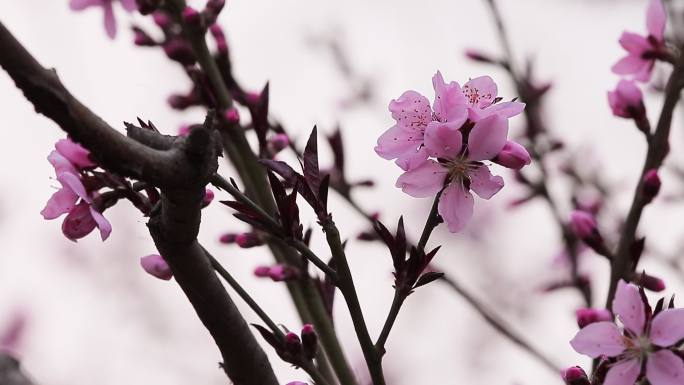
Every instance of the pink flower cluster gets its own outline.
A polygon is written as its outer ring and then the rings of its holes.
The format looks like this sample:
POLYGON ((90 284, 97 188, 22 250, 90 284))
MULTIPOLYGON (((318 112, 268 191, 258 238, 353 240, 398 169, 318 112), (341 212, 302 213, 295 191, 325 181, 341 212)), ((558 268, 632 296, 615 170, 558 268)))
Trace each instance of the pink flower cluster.
POLYGON ((48 155, 48 160, 54 167, 57 181, 63 186, 51 196, 41 214, 47 220, 58 218, 63 214, 67 214, 62 225, 62 232, 69 239, 75 241, 86 236, 97 227, 100 231, 101 237, 103 241, 107 239, 111 232, 111 225, 97 209, 93 207, 93 199, 97 197, 97 192, 91 190, 84 185, 82 171, 96 167, 95 163, 90 160, 88 151, 79 145, 68 139, 61 139, 55 145, 55 149, 48 155))
POLYGON ((623 326, 622 332, 613 321, 593 322, 581 329, 569 344, 578 352, 593 358, 605 357, 612 359, 603 385, 634 385, 638 379, 644 377, 653 385, 680 385, 684 383, 684 362, 680 345, 684 338, 684 309, 665 309, 653 316, 644 296, 635 285, 620 280, 613 304, 613 309, 623 326))
POLYGON ((489 199, 504 186, 503 178, 492 175, 485 161, 492 161, 508 168, 519 169, 530 163, 530 156, 524 147, 508 139, 508 119, 521 113, 526 105, 517 101, 501 102, 497 95, 497 86, 490 77, 484 76, 469 80, 462 88, 457 82, 445 83, 441 74, 437 72, 432 79, 435 92, 435 98, 432 107, 426 97, 414 91, 404 92, 398 99, 390 101, 389 110, 397 123, 380 136, 375 151, 382 157, 389 160, 396 159, 396 164, 406 171, 398 179, 396 185, 409 195, 416 197, 431 197, 441 192, 437 209, 451 232, 460 232, 472 217, 474 202, 471 190, 484 199, 489 199))
POLYGON ((621 79, 615 90, 608 93, 608 100, 614 115, 620 117, 636 119, 642 118, 645 114, 645 110, 642 99, 642 93, 634 81, 646 82, 650 80, 652 71, 656 60, 665 58, 668 52, 664 38, 664 33, 666 25, 666 13, 662 0, 651 0, 648 7, 646 17, 647 35, 643 36, 635 33, 624 31, 619 40, 621 46, 627 51, 627 55, 621 59, 612 67, 612 71, 616 74, 629 77, 629 79, 621 79))

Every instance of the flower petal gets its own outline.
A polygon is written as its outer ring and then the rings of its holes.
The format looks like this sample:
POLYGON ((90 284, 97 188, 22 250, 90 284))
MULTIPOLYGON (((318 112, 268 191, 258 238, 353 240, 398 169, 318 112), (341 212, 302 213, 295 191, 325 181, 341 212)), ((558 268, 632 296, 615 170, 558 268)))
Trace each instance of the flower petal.
POLYGON ((652 385, 681 385, 684 381, 684 361, 672 352, 668 350, 661 350, 652 354, 648 359, 646 367, 646 377, 652 385))
POLYGON ((500 102, 492 105, 484 109, 480 110, 471 109, 471 114, 468 116, 475 117, 474 121, 478 121, 484 118, 495 114, 503 118, 508 118, 513 117, 519 114, 523 111, 525 107, 525 103, 520 102, 516 101, 512 101, 508 102, 500 102))
POLYGON ((467 106, 466 99, 458 83, 454 82, 446 84, 439 70, 433 77, 432 81, 435 92, 435 99, 433 105, 434 111, 440 121, 452 123, 457 130, 467 119, 467 106))
POLYGON ((464 188, 459 181, 455 181, 445 188, 440 197, 438 204, 438 211, 444 220, 450 232, 455 233, 461 231, 466 225, 472 217, 473 213, 474 200, 472 194, 464 188))
POLYGON ((587 355, 592 358, 596 358, 602 355, 613 357, 622 353, 625 349, 623 342, 623 337, 618 328, 614 323, 605 321, 591 324, 579 330, 570 343, 574 350, 581 354, 587 355))
POLYGON ((504 184, 504 179, 500 176, 493 176, 487 166, 483 165, 468 173, 470 179, 470 189, 474 191, 481 199, 489 199, 503 188, 504 184))
POLYGON ((619 40, 620 45, 627 51, 632 54, 636 56, 640 56, 644 52, 650 49, 651 46, 647 38, 638 34, 626 31, 624 31, 620 37, 619 40))
POLYGON ((606 375, 603 385, 634 385, 641 371, 640 361, 636 359, 631 359, 633 360, 619 361, 611 366, 606 375))
POLYGON ((641 73, 648 69, 650 65, 650 60, 642 59, 641 56, 632 55, 625 56, 621 59, 615 64, 611 68, 612 72, 619 75, 632 75, 641 73))
POLYGON ((662 41, 665 28, 666 24, 666 12, 662 0, 651 0, 648 7, 647 12, 647 16, 646 21, 647 29, 648 33, 660 41, 662 41))
POLYGON ((59 175, 64 172, 68 172, 70 173, 77 174, 78 172, 72 163, 66 158, 57 151, 52 151, 47 158, 55 170, 55 174, 59 175))
POLYGON ((684 338, 684 308, 678 309, 668 309, 661 312, 655 316, 651 323, 650 338, 651 342, 662 347, 668 347, 673 345, 684 338))
POLYGON ((469 80, 463 87, 463 92, 467 100, 472 107, 483 108, 489 106, 496 97, 498 92, 497 85, 490 76, 482 76, 469 80))
POLYGON ((57 152, 68 160, 75 166, 82 168, 96 167, 96 165, 89 157, 89 151, 80 145, 68 139, 62 139, 57 141, 55 145, 57 152))
POLYGON ((71 0, 69 4, 70 9, 72 10, 79 11, 92 6, 101 6, 102 4, 102 0, 71 0))
POLYGON ((128 12, 132 12, 136 11, 138 7, 137 8, 136 0, 120 0, 121 3, 123 8, 128 12))
POLYGON ((86 193, 85 187, 81 181, 78 175, 69 172, 65 172, 57 175, 57 180, 66 188, 70 189, 83 200, 89 203, 91 202, 90 196, 86 193))
POLYGON ((375 148, 376 153, 383 158, 390 160, 405 155, 414 153, 423 140, 423 133, 412 130, 408 130, 397 124, 386 131, 378 138, 377 145, 375 148))
POLYGON ((95 222, 98 229, 99 229, 102 241, 104 241, 108 238, 111 233, 112 229, 111 223, 99 212, 95 210, 91 205, 90 208, 90 213, 92 217, 95 222))
POLYGON ((428 99, 424 96, 415 91, 405 91, 398 99, 390 101, 389 110, 392 114, 392 117, 397 121, 398 125, 406 129, 423 132, 428 123, 432 120, 432 111, 428 99))
POLYGON ((424 147, 423 147, 413 153, 409 153, 401 156, 397 158, 395 162, 399 167, 405 171, 413 170, 422 164, 428 159, 428 155, 424 147))
POLYGON ((75 207, 78 197, 70 188, 61 188, 52 195, 45 207, 41 212, 44 219, 49 220, 54 219, 70 211, 75 207))
POLYGON ((457 128, 455 129, 447 124, 436 121, 429 123, 425 133, 424 142, 427 153, 431 156, 439 158, 453 159, 458 156, 462 148, 462 134, 457 128))
POLYGON ((73 241, 84 237, 94 230, 97 224, 90 211, 90 205, 86 202, 82 201, 74 207, 65 218, 62 224, 62 232, 67 238, 73 241))
POLYGON ((402 191, 414 197, 427 197, 435 195, 442 189, 447 174, 447 170, 437 162, 433 160, 428 160, 417 167, 406 172, 399 177, 395 185, 403 190, 402 191))
POLYGON ((104 24, 107 34, 110 39, 114 39, 116 35, 117 28, 113 7, 111 1, 106 1, 103 3, 104 19, 104 24))
POLYGON ((469 135, 468 142, 468 159, 475 161, 488 160, 494 158, 503 148, 507 140, 508 128, 508 121, 497 115, 491 115, 475 124, 469 135))
POLYGON ((616 314, 626 329, 627 329, 639 337, 643 332, 646 318, 645 314, 645 310, 642 298, 638 288, 634 285, 628 284, 623 280, 619 280, 617 290, 612 305, 613 312, 616 314))

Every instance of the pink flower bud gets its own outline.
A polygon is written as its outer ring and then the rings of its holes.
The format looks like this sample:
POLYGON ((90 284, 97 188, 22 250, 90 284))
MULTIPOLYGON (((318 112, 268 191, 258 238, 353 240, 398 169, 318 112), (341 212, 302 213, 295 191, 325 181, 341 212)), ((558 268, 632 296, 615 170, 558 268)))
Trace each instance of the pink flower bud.
POLYGON ((615 90, 608 92, 608 98, 609 104, 615 116, 626 118, 639 119, 643 118, 645 114, 645 108, 643 102, 643 98, 641 90, 637 87, 634 81, 622 79, 618 84, 615 90))
POLYGON ((235 243, 237 236, 237 234, 233 233, 228 233, 221 235, 219 239, 219 242, 225 244, 230 244, 235 243))
POLYGON ((201 16, 199 12, 193 8, 188 6, 183 9, 183 10, 181 15, 184 22, 189 25, 195 26, 199 26, 201 23, 201 16))
POLYGON ((659 177, 657 169, 649 169, 644 175, 642 180, 643 186, 643 196, 646 201, 650 203, 658 194, 660 190, 661 186, 661 181, 659 177))
POLYGON ((235 242, 239 247, 244 248, 250 248, 263 245, 263 240, 254 233, 249 232, 245 233, 238 234, 235 238, 235 242))
POLYGON ((298 278, 298 271, 292 267, 285 265, 279 264, 271 267, 269 272, 269 276, 273 281, 278 282, 287 281, 292 280, 298 278))
POLYGON ((250 92, 245 95, 245 99, 247 104, 254 106, 258 104, 260 100, 261 96, 260 93, 256 92, 250 92))
POLYGON ((268 266, 257 266, 253 272, 256 277, 265 278, 265 277, 269 277, 271 268, 268 266))
POLYGON ((214 24, 210 27, 210 31, 215 40, 218 52, 224 55, 228 53, 228 47, 224 32, 222 28, 218 24, 214 24))
POLYGON ((298 356, 302 348, 301 342, 299 336, 292 332, 288 332, 285 336, 285 349, 290 355, 295 357, 298 356))
POLYGON ((145 272, 157 278, 164 280, 169 280, 174 276, 169 266, 165 260, 161 256, 156 254, 155 254, 145 256, 140 259, 140 263, 145 272))
POLYGON ((612 321, 613 317, 612 313, 606 309, 581 308, 576 310, 576 314, 578 326, 582 328, 593 323, 604 321, 612 321))
POLYGON ((191 65, 195 63, 195 58, 194 53, 192 49, 188 43, 184 39, 177 37, 169 40, 163 44, 163 48, 166 55, 171 59, 185 65, 191 65))
POLYGON ((167 13, 159 11, 160 12, 154 12, 152 16, 153 20, 160 28, 164 29, 168 28, 171 24, 171 20, 167 13))
POLYGON ((205 207, 209 205, 213 200, 215 196, 214 192, 210 189, 205 189, 205 195, 203 199, 203 207, 205 207))
POLYGON ((182 110, 187 108, 191 106, 192 104, 189 98, 184 95, 176 94, 172 94, 167 98, 167 102, 171 108, 178 110, 182 110))
POLYGON ((301 338, 304 356, 308 359, 313 359, 316 355, 318 347, 318 338, 315 332, 313 325, 309 324, 305 324, 301 331, 301 338))
POLYGON ((527 150, 521 145, 513 141, 507 141, 503 148, 493 161, 496 163, 508 168, 518 170, 531 163, 531 158, 527 150))
POLYGON ((577 366, 568 368, 561 373, 563 379, 567 385, 589 385, 590 383, 586 374, 583 369, 577 366))
POLYGON ((655 292, 660 292, 666 290, 666 285, 664 281, 660 278, 649 275, 644 272, 640 273, 634 273, 631 278, 631 282, 648 290, 655 292))
POLYGON ((240 118, 238 110, 234 108, 229 108, 231 109, 226 110, 223 115, 227 123, 231 125, 234 125, 239 123, 240 118))
POLYGON ((593 215, 587 212, 583 211, 576 210, 571 213, 570 218, 570 226, 572 230, 578 238, 583 239, 591 237, 597 232, 597 223, 593 215))
POLYGON ((178 136, 184 137, 188 135, 190 132, 190 125, 184 124, 185 125, 181 125, 178 130, 178 136))
POLYGON ((290 143, 288 136, 285 134, 276 134, 268 139, 268 144, 270 148, 274 154, 279 152, 288 147, 290 143))
POLYGON ((90 158, 90 152, 80 145, 68 139, 62 139, 56 142, 55 147, 57 152, 79 169, 96 167, 96 165, 90 158))
POLYGON ((146 32, 141 29, 137 27, 133 27, 132 29, 134 33, 134 44, 138 46, 154 46, 158 44, 146 33, 146 32))

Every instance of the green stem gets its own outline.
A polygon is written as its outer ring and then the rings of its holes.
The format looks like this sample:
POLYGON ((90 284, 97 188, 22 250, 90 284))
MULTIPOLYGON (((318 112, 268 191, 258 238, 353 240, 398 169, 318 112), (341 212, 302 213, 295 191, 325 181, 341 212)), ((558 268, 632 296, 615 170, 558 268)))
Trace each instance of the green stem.
POLYGON ((405 300, 406 296, 402 294, 400 290, 396 289, 393 300, 384 325, 379 337, 375 345, 376 350, 379 354, 384 355, 385 351, 385 344, 388 338, 390 332, 395 322, 401 307, 405 300))

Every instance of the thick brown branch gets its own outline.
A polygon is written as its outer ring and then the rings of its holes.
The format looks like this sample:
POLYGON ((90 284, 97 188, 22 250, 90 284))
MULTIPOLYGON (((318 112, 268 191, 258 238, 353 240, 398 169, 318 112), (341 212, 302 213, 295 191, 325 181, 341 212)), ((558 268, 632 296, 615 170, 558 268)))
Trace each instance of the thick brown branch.
POLYGON ((211 115, 203 128, 193 130, 187 138, 175 140, 166 149, 167 140, 142 133, 140 129, 129 127, 129 132, 139 134, 127 137, 119 133, 73 97, 61 83, 54 72, 44 69, 1 23, 0 26, 0 64, 10 75, 29 101, 33 103, 37 111, 53 120, 74 139, 88 148, 102 166, 112 171, 137 178, 161 189, 161 206, 152 212, 148 227, 158 249, 170 265, 178 283, 187 296, 201 320, 215 340, 223 358, 223 368, 234 384, 241 385, 278 385, 277 381, 265 354, 216 275, 212 266, 196 239, 200 223, 200 209, 206 185, 217 168, 218 142, 213 127, 211 115))
POLYGON ((14 357, 0 352, 0 384, 7 385, 32 385, 35 383, 21 370, 20 363, 14 357))

